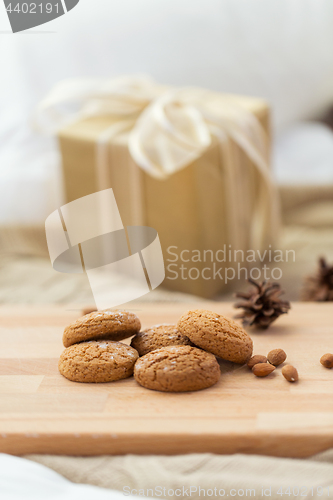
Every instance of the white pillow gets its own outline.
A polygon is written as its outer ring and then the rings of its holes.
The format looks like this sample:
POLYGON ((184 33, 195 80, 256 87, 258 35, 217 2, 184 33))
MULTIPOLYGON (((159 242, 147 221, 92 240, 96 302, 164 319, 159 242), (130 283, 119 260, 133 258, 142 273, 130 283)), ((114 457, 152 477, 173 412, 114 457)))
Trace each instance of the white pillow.
POLYGON ((333 184, 333 133, 331 129, 322 124, 314 122, 304 123, 297 123, 279 135, 275 143, 274 152, 274 168, 278 182, 287 185, 310 185, 333 184))
MULTIPOLYGON (((293 121, 307 118, 333 101, 333 0, 204 0, 125 0, 121 1, 100 0, 96 3, 81 0, 76 7, 65 15, 26 34, 8 35, 0 50, 0 63, 4 77, 0 81, 0 108, 7 111, 7 122, 13 121, 13 117, 23 120, 50 87, 61 79, 71 77, 102 76, 108 77, 121 74, 148 73, 162 83, 181 85, 195 85, 228 92, 260 96, 268 99, 273 105, 275 123, 280 127, 293 121)), ((4 11, 0 29, 4 26, 6 20, 4 11)))

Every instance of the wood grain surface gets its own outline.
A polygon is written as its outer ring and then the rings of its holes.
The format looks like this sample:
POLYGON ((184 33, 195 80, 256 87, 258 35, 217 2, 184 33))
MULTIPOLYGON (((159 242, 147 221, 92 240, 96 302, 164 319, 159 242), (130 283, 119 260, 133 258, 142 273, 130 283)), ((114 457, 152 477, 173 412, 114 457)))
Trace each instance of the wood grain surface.
MULTIPOLYGON (((333 304, 294 303, 289 314, 280 318, 268 331, 249 330, 254 342, 254 353, 265 354, 273 348, 283 348, 288 355, 287 362, 297 367, 300 378, 299 383, 291 384, 284 379, 279 368, 267 378, 256 378, 245 366, 241 367, 227 362, 221 362, 222 375, 218 384, 207 390, 192 393, 170 394, 146 390, 138 385, 133 378, 105 384, 81 384, 68 381, 59 374, 57 367, 58 358, 63 349, 61 338, 64 327, 80 315, 80 310, 67 310, 59 308, 0 308, 0 451, 13 454, 38 453, 77 455, 120 454, 173 454, 195 452, 233 453, 237 452, 294 457, 305 457, 333 446, 333 370, 323 368, 319 361, 322 354, 333 351, 333 304)), ((148 304, 135 306, 132 310, 138 314, 144 326, 165 322, 175 322, 182 313, 189 309, 187 304, 148 304)), ((201 306, 230 316, 234 314, 231 304, 204 302, 201 306)))

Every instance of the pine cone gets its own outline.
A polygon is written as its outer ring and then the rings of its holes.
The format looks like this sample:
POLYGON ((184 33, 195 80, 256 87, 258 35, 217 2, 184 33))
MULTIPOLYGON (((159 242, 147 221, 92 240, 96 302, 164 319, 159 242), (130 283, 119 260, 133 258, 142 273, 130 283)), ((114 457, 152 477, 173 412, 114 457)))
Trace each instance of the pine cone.
POLYGON ((304 301, 333 301, 333 267, 328 264, 325 258, 321 257, 318 263, 318 269, 316 274, 306 277, 305 282, 303 289, 301 293, 301 299, 304 301))
POLYGON ((265 329, 282 314, 287 313, 290 308, 290 304, 289 301, 284 301, 279 298, 280 295, 284 293, 279 284, 263 281, 262 283, 258 283, 251 279, 247 280, 255 287, 251 289, 246 293, 239 292, 234 295, 245 300, 234 304, 234 308, 242 308, 245 310, 235 317, 243 320, 243 325, 254 325, 265 329))

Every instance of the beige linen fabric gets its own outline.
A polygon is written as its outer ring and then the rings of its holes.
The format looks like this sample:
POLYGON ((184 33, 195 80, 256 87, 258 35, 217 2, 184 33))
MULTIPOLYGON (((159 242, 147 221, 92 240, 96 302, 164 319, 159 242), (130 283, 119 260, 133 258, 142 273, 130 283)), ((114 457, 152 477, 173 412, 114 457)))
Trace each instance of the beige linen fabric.
MULTIPOLYGON (((8 230, 3 232, 0 228, 0 304, 62 304, 71 305, 75 308, 84 306, 93 305, 94 301, 86 274, 74 274, 58 273, 52 269, 49 258, 45 253, 42 245, 28 238, 22 238, 8 230), (15 251, 14 245, 19 241, 26 242, 25 252, 22 244, 20 253, 15 251), (39 250, 37 254, 32 251, 36 245, 39 250)), ((329 262, 333 260, 333 222, 331 227, 310 227, 299 225, 292 225, 284 226, 281 236, 280 250, 294 249, 296 257, 295 261, 283 262, 279 265, 283 272, 282 286, 286 291, 286 297, 290 300, 299 300, 300 292, 304 277, 316 269, 318 256, 322 255, 326 256, 329 262)), ((160 287, 147 295, 142 297, 139 301, 167 301, 194 302, 199 298, 181 293, 170 292, 160 287)), ((219 300, 226 300, 233 301, 232 289, 229 292, 218 297, 219 300)), ((237 284, 237 290, 242 285, 237 284)), ((243 286, 248 287, 244 282, 243 286)))
POLYGON ((231 455, 195 454, 172 456, 138 456, 130 455, 122 456, 76 457, 41 455, 28 455, 27 458, 51 468, 73 482, 90 484, 123 492, 135 489, 137 495, 170 499, 178 497, 173 492, 177 491, 179 499, 189 497, 193 500, 198 500, 204 497, 219 498, 223 495, 236 498, 245 497, 255 499, 264 498, 262 488, 272 500, 284 498, 294 498, 301 497, 301 493, 307 493, 308 498, 326 498, 333 494, 333 449, 307 460, 289 459, 237 454, 231 455), (291 495, 278 495, 281 487, 283 492, 290 488, 291 495), (324 488, 323 492, 316 489, 320 487, 324 488), (155 490, 159 486, 161 490, 155 490), (161 495, 155 494, 161 491, 161 495))

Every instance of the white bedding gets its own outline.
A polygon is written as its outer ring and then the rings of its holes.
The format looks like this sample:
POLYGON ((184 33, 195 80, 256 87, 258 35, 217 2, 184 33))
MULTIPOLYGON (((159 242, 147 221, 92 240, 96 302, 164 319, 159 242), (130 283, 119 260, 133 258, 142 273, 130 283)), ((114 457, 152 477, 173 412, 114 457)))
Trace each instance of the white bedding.
MULTIPOLYGON (((124 495, 120 492, 89 485, 78 484, 70 482, 59 474, 44 466, 23 458, 14 457, 10 455, 0 454, 0 498, 4 500, 90 500, 119 500, 124 499, 124 495)), ((131 494, 128 498, 134 498, 131 494)))
POLYGON ((274 146, 273 156, 274 172, 279 183, 283 185, 299 185, 316 186, 329 184, 333 185, 333 131, 323 124, 314 122, 301 122, 293 125, 277 136, 274 146))

